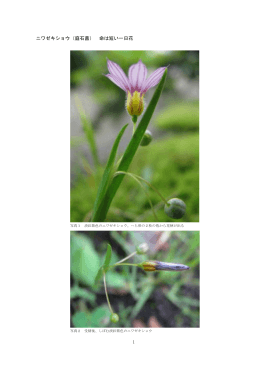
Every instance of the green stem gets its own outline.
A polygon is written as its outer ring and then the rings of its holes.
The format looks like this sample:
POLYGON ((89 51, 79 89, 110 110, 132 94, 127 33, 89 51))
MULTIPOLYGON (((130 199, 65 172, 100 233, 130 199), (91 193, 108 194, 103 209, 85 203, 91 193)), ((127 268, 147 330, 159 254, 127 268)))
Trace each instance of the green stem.
POLYGON ((137 116, 135 114, 133 117, 132 115, 133 129, 133 135, 134 135, 136 127, 137 120, 137 116))
POLYGON ((133 124, 133 134, 134 136, 136 124, 137 120, 137 116, 133 116, 132 118, 133 124))
MULTIPOLYGON (((135 219, 137 223, 138 222, 143 222, 145 218, 149 215, 150 215, 151 210, 147 210, 146 212, 140 215, 135 219)), ((161 209, 163 207, 164 203, 160 202, 154 206, 154 210, 156 211, 161 209)), ((174 193, 167 197, 166 199, 167 201, 173 197, 174 195, 174 193)))
POLYGON ((104 279, 103 277, 104 281, 104 285, 107 302, 111 313, 112 314, 114 313, 111 305, 109 299, 107 289, 105 276, 105 272, 103 269, 103 273, 104 279))
POLYGON ((141 183, 138 179, 138 176, 135 175, 127 172, 117 171, 114 175, 114 177, 120 174, 124 174, 129 176, 133 178, 141 187, 144 191, 148 199, 152 211, 156 221, 159 221, 154 210, 153 205, 148 194, 141 183))
POLYGON ((129 255, 123 259, 117 262, 116 264, 117 264, 121 263, 135 255, 137 252, 135 252, 129 255))
POLYGON ((166 200, 155 187, 143 178, 135 174, 121 171, 117 171, 114 175, 115 176, 118 174, 124 174, 129 175, 134 178, 135 176, 135 178, 143 181, 158 194, 166 205, 169 206, 169 205, 166 200))

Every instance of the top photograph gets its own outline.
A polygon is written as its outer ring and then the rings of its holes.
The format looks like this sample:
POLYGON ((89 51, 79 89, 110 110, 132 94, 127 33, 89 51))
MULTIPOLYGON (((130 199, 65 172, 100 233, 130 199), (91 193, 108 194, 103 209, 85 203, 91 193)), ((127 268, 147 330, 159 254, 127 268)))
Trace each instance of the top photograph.
POLYGON ((71 180, 70 207, 70 222, 199 222, 199 51, 70 51, 71 154, 70 175, 71 180))

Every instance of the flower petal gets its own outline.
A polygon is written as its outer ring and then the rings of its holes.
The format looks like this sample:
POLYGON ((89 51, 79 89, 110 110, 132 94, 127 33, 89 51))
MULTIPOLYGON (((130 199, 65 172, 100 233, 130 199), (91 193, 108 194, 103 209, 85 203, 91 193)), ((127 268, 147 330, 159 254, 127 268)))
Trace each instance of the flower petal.
POLYGON ((139 62, 135 64, 132 65, 129 69, 128 76, 131 87, 131 92, 132 94, 135 90, 136 91, 140 92, 142 89, 144 85, 147 74, 147 69, 145 65, 143 64, 141 60, 139 60, 139 62))
POLYGON ((166 68, 167 67, 161 67, 154 71, 146 81, 142 90, 142 93, 146 93, 147 90, 153 87, 158 84, 162 77, 166 68))
MULTIPOLYGON (((107 59, 107 66, 110 73, 113 78, 114 78, 124 86, 124 89, 125 91, 130 90, 130 84, 128 79, 121 67, 117 64, 107 59)), ((118 85, 118 84, 114 82, 115 81, 111 79, 114 83, 118 85)), ((123 89, 121 86, 119 87, 123 89)))
POLYGON ((122 81, 120 80, 116 77, 112 75, 108 74, 103 76, 106 76, 108 78, 115 84, 126 92, 128 91, 125 87, 122 81))

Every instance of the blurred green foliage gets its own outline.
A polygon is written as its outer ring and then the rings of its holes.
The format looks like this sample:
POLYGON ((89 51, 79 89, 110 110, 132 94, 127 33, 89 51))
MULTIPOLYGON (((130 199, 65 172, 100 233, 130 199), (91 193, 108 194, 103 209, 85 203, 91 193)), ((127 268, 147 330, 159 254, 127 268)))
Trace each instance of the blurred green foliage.
MULTIPOLYGON (((95 247, 94 243, 95 233, 71 233, 71 273, 73 281, 71 289, 71 302, 72 312, 71 319, 74 327, 131 327, 133 320, 144 312, 144 307, 149 303, 149 309, 153 309, 156 316, 160 314, 160 310, 156 310, 157 305, 155 295, 158 290, 162 293, 164 307, 169 307, 168 300, 172 305, 172 311, 174 315, 174 320, 167 320, 171 322, 168 326, 173 324, 177 327, 199 327, 199 232, 183 231, 180 232, 173 232, 168 240, 169 247, 167 251, 158 251, 152 255, 152 259, 168 262, 180 263, 190 266, 190 270, 183 272, 170 272, 164 271, 148 273, 134 267, 120 266, 106 273, 107 284, 110 301, 114 312, 118 313, 120 318, 119 323, 113 325, 110 320, 110 314, 105 295, 103 279, 96 285, 88 281, 98 272, 99 266, 104 263, 107 245, 105 241, 95 247), (86 262, 79 263, 75 256, 77 252, 83 256, 88 253, 96 260, 91 264, 91 258, 86 262)), ((140 232, 137 237, 136 232, 114 232, 110 234, 125 253, 125 257, 132 252, 133 246, 140 244, 140 232)), ((139 263, 145 260, 151 259, 151 255, 135 255, 132 263, 139 263)), ((114 248, 112 252, 111 265, 120 260, 114 248)))
MULTIPOLYGON (((185 202, 187 209, 184 217, 178 222, 199 222, 199 106, 198 101, 190 100, 180 100, 175 89, 175 79, 171 75, 171 66, 180 69, 185 76, 191 79, 197 79, 199 71, 199 53, 195 51, 168 51, 164 52, 142 51, 71 51, 71 83, 73 87, 86 84, 90 90, 99 109, 91 124, 95 130, 109 114, 116 125, 122 114, 126 114, 125 107, 125 93, 104 76, 107 72, 106 57, 119 64, 127 74, 128 67, 140 59, 148 66, 148 77, 155 68, 165 65, 169 65, 169 71, 164 89, 160 99, 161 105, 156 112, 150 123, 157 127, 160 138, 154 139, 148 147, 139 147, 131 165, 129 171, 142 177, 154 185, 167 200, 176 196, 185 202)), ((79 165, 73 172, 74 176, 71 191, 71 222, 88 221, 92 212, 98 188, 106 162, 103 162, 102 166, 95 169, 89 165, 85 158, 79 156, 79 161, 82 160, 85 172, 79 169, 79 165)), ((152 214, 146 195, 137 183, 129 177, 125 177, 110 207, 106 220, 110 222, 131 221, 139 221, 154 222, 155 218, 152 214)), ((163 209, 164 205, 159 196, 144 184, 145 188, 149 194, 159 220, 165 222, 173 220, 166 216, 163 209)), ((72 148, 76 153, 80 144, 88 144, 88 139, 72 138, 72 148)), ((124 134, 131 134, 129 126, 124 134)), ((103 142, 96 141, 97 149, 103 142)), ((111 152, 107 151, 107 158, 111 152)))
POLYGON ((176 132, 199 131, 199 101, 174 101, 169 107, 162 111, 155 121, 155 125, 159 128, 166 130, 173 130, 176 132))

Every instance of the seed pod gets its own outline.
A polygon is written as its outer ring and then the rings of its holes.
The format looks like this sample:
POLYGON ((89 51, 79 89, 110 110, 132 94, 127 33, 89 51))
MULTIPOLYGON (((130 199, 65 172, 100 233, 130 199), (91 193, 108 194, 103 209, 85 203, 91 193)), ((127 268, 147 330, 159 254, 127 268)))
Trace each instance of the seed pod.
POLYGON ((182 200, 177 198, 172 198, 174 199, 170 199, 167 203, 169 205, 165 205, 164 210, 165 214, 174 219, 178 219, 182 218, 185 214, 186 210, 186 205, 182 200))
POLYGON ((148 130, 146 130, 144 135, 142 139, 140 144, 141 146, 145 146, 149 145, 152 140, 152 135, 150 131, 148 130))
POLYGON ((119 317, 118 314, 114 313, 110 315, 110 321, 114 323, 117 323, 119 321, 119 317))

